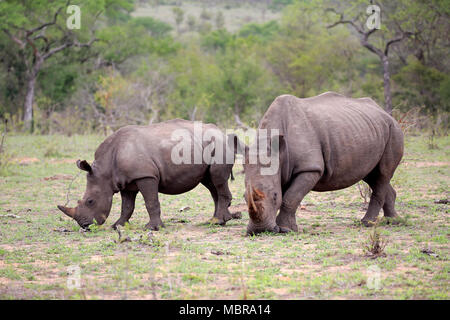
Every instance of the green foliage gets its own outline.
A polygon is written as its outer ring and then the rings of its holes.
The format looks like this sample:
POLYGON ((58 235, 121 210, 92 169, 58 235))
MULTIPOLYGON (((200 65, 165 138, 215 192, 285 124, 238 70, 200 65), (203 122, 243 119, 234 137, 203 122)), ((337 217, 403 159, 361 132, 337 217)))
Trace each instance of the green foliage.
POLYGON ((70 57, 63 56, 58 59, 61 64, 50 64, 39 74, 38 81, 42 84, 41 91, 44 96, 52 102, 48 103, 38 103, 38 105, 41 109, 48 110, 54 106, 51 105, 64 102, 65 98, 75 92, 77 83, 77 79, 80 75, 79 71, 79 67, 77 63, 71 63, 63 64, 63 61, 71 60, 70 57))
POLYGON ((10 174, 11 172, 10 168, 13 156, 6 148, 5 141, 6 137, 6 133, 5 131, 1 133, 0 138, 0 176, 6 176, 10 174))
MULTIPOLYGON (((90 48, 72 47, 55 55, 40 70, 35 92, 34 107, 35 129, 43 133, 63 131, 68 134, 115 127, 101 122, 107 114, 104 102, 97 99, 102 92, 110 90, 116 100, 111 115, 120 110, 129 109, 128 117, 120 116, 120 124, 145 123, 150 119, 157 121, 177 117, 213 122, 223 125, 232 125, 240 119, 247 124, 256 125, 264 112, 276 96, 288 93, 303 97, 315 95, 327 91, 335 91, 354 97, 369 96, 382 105, 384 100, 383 83, 380 59, 362 47, 351 26, 341 25, 331 29, 325 27, 340 17, 324 9, 333 8, 365 27, 367 1, 338 2, 330 0, 312 1, 278 0, 257 3, 258 7, 282 10, 280 19, 266 22, 245 24, 233 33, 226 28, 230 23, 229 12, 213 7, 200 7, 195 14, 186 7, 171 7, 164 22, 155 18, 132 14, 135 7, 135 0, 81 0, 77 3, 82 8, 82 29, 65 33, 65 0, 45 1, 0 1, 0 117, 11 119, 15 129, 21 129, 22 109, 29 66, 34 60, 31 46, 21 49, 4 30, 10 30, 19 37, 19 30, 38 26, 44 21, 51 21, 58 7, 62 10, 55 25, 48 26, 43 34, 51 43, 61 43, 69 37, 85 43, 94 36, 98 39, 90 48), (111 72, 116 73, 107 86, 102 81, 110 77, 111 72), (178 28, 177 38, 172 37, 173 31, 170 23, 178 28), (184 20, 189 32, 183 34, 184 20), (147 100, 145 94, 146 90, 151 93, 147 100)), ((371 35, 370 41, 380 49, 387 40, 396 36, 400 29, 413 32, 414 36, 392 46, 390 52, 391 81, 394 107, 400 112, 406 112, 414 107, 420 107, 443 127, 448 127, 448 113, 450 109, 450 66, 446 44, 449 6, 446 1, 433 1, 431 5, 411 0, 389 1, 378 1, 383 13, 382 28, 371 35)), ((243 2, 228 1, 224 4, 229 8, 244 10, 243 2)), ((39 38, 36 43, 38 50, 45 48, 47 42, 39 38)), ((177 5, 176 1, 168 1, 164 4, 177 5)), ((162 1, 153 1, 152 5, 161 5, 162 1)))
POLYGON ((406 101, 409 106, 416 104, 416 106, 427 106, 427 111, 434 113, 438 110, 450 111, 449 87, 450 81, 450 76, 432 67, 428 67, 424 65, 414 57, 409 57, 408 64, 401 68, 399 72, 394 77, 394 79, 401 88, 396 94, 396 99, 406 101))
POLYGON ((283 18, 281 34, 274 39, 268 50, 268 57, 269 61, 287 87, 291 88, 292 93, 300 97, 306 97, 333 90, 343 93, 352 94, 350 87, 357 71, 350 67, 356 62, 356 55, 359 49, 358 44, 353 40, 348 30, 342 29, 336 32, 329 32, 323 25, 321 12, 314 6, 308 3, 299 2, 287 7, 283 18))
POLYGON ((190 14, 187 18, 187 24, 189 28, 190 31, 194 31, 195 27, 197 23, 195 16, 191 15, 190 14))
POLYGON ((172 11, 174 15, 178 33, 180 32, 179 25, 183 22, 184 18, 184 12, 181 8, 177 7, 174 7, 172 10, 172 11))
POLYGON ((272 0, 271 3, 270 8, 276 10, 278 10, 284 7, 285 6, 290 5, 296 0, 272 0))
POLYGON ((202 42, 202 46, 206 49, 212 49, 216 50, 219 49, 224 50, 234 41, 236 37, 225 29, 222 29, 211 32, 203 37, 202 42))
POLYGON ((219 11, 216 16, 215 23, 217 29, 223 29, 225 25, 225 19, 223 14, 222 11, 219 11))
POLYGON ((170 25, 164 22, 155 19, 151 17, 137 17, 130 20, 130 24, 135 32, 144 31, 149 32, 152 37, 157 38, 163 38, 169 36, 169 32, 173 29, 170 25))
POLYGON ((200 18, 203 20, 211 20, 212 18, 212 14, 204 8, 203 9, 201 13, 200 18))
POLYGON ((257 24, 253 23, 243 26, 239 32, 239 36, 243 37, 247 37, 252 36, 262 39, 264 41, 270 41, 278 35, 280 31, 280 27, 278 21, 270 21, 264 24, 257 24))

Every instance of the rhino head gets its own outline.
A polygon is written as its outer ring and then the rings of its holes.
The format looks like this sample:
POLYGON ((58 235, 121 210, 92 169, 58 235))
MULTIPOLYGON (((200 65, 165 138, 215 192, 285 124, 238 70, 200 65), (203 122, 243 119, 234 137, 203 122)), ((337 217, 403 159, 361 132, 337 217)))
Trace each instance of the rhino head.
MULTIPOLYGON (((244 196, 247 203, 250 220, 247 229, 247 234, 256 234, 266 231, 279 233, 280 232, 286 232, 285 228, 280 228, 276 223, 276 219, 277 213, 281 206, 282 200, 282 167, 283 161, 287 161, 287 149, 284 137, 280 135, 274 137, 267 142, 267 153, 272 160, 278 160, 277 170, 271 173, 264 173, 263 168, 267 168, 270 164, 263 164, 258 160, 253 164, 249 159, 251 150, 246 149, 246 159, 244 164, 245 180, 245 184, 246 190, 244 196)), ((261 148, 258 146, 256 159, 260 160, 261 148)), ((260 138, 256 141, 259 145, 260 138)))
POLYGON ((112 198, 114 193, 111 186, 111 181, 103 175, 95 168, 95 164, 93 167, 85 160, 82 161, 78 160, 77 165, 79 169, 87 172, 87 184, 85 193, 82 199, 78 201, 78 205, 74 208, 71 208, 59 205, 57 206, 63 213, 72 218, 83 228, 87 228, 93 223, 95 218, 96 223, 100 225, 104 223, 109 215, 112 204, 112 198))

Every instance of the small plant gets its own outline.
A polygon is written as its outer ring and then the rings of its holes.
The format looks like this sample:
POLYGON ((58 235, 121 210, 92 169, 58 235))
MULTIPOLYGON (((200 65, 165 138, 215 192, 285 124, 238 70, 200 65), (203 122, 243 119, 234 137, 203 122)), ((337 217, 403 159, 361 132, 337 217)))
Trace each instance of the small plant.
POLYGON ((194 31, 195 29, 195 27, 197 23, 195 16, 191 15, 189 15, 187 19, 187 24, 190 31, 194 31))
POLYGON ((211 20, 212 18, 212 13, 208 12, 204 7, 201 13, 200 18, 203 20, 211 20))
POLYGON ((60 158, 64 155, 59 152, 59 148, 55 145, 54 144, 50 144, 46 149, 44 156, 47 158, 60 158))
POLYGON ((172 10, 172 11, 174 15, 177 28, 177 33, 180 34, 180 26, 184 19, 184 12, 181 8, 177 7, 174 7, 172 10))
POLYGON ((218 29, 223 29, 225 25, 225 21, 224 14, 220 11, 219 11, 216 16, 215 22, 217 30, 218 29))
POLYGON ((369 186, 365 182, 361 181, 359 182, 358 182, 357 186, 361 196, 364 201, 364 204, 367 204, 371 196, 371 190, 369 186))
POLYGON ((2 134, 0 140, 0 176, 4 176, 8 174, 9 172, 9 167, 11 163, 13 156, 5 150, 4 143, 6 135, 6 127, 5 125, 5 130, 2 134))
POLYGON ((385 256, 384 250, 387 244, 388 244, 388 240, 382 237, 380 232, 378 228, 380 220, 380 217, 373 223, 373 227, 369 233, 368 239, 363 243, 363 251, 367 254, 372 258, 377 258, 381 256, 385 256))
POLYGON ((93 223, 90 225, 89 226, 86 230, 91 232, 91 234, 97 233, 103 230, 105 230, 105 226, 99 225, 95 218, 94 220, 93 218, 93 223))
POLYGON ((432 128, 430 135, 429 133, 428 145, 428 149, 432 150, 437 149, 439 149, 435 141, 436 132, 434 128, 432 128))
POLYGON ((409 222, 410 216, 408 215, 407 215, 400 217, 401 216, 394 217, 396 218, 385 217, 380 221, 379 226, 389 225, 402 226, 409 226, 411 225, 410 220, 409 222))

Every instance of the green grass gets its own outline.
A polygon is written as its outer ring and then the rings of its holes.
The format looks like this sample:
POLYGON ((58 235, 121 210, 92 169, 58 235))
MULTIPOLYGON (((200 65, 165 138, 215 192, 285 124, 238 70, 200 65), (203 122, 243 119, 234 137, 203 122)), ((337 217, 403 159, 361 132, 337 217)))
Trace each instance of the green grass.
MULTIPOLYGON (((186 194, 175 196, 161 195, 162 218, 167 227, 149 236, 143 227, 149 221, 141 194, 137 199, 135 212, 130 222, 122 231, 123 237, 130 237, 133 241, 119 243, 117 233, 109 228, 120 215, 120 196, 114 198, 112 212, 105 225, 93 227, 91 232, 81 234, 76 223, 58 211, 56 204, 65 204, 67 190, 72 178, 79 174, 74 161, 80 158, 92 161, 95 149, 105 139, 100 136, 76 136, 71 137, 55 136, 7 136, 6 148, 15 158, 0 178, 0 299, 201 299, 334 299, 448 299, 449 279, 448 241, 450 235, 447 205, 435 204, 435 200, 448 198, 450 170, 449 161, 449 136, 436 139, 438 149, 428 150, 426 136, 411 136, 407 138, 404 160, 394 176, 393 184, 397 191, 397 209, 401 218, 395 223, 381 222, 378 228, 382 236, 388 240, 385 255, 373 260, 365 254, 362 245, 368 238, 370 230, 357 223, 364 214, 364 204, 356 186, 335 192, 309 193, 303 202, 307 210, 298 210, 297 217, 300 232, 283 235, 264 234, 250 237, 244 236, 249 215, 245 211, 241 220, 229 221, 225 227, 204 224, 212 215, 214 207, 209 192, 201 186, 186 194), (81 286, 78 290, 67 287, 68 271, 71 266, 80 266, 81 286), (368 288, 368 269, 375 265, 382 271, 379 289, 368 288), (26 158, 35 160, 26 164, 18 164, 26 158), (189 211, 178 212, 184 206, 192 207, 189 211), (424 248, 431 250, 433 255, 423 253, 424 248)), ((229 185, 234 198, 232 205, 244 204, 242 167, 235 167, 236 180, 229 185)), ((81 173, 73 183, 69 205, 74 205, 84 192, 85 176, 81 173)))

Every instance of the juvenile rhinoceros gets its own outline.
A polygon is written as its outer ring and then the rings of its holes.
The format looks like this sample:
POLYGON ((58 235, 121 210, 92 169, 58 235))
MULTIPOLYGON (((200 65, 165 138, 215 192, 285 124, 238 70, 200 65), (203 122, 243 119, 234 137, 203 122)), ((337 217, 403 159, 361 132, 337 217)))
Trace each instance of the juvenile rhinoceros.
MULTIPOLYGON (((276 98, 260 121, 259 129, 279 130, 279 134, 274 137, 259 135, 253 147, 266 144, 269 153, 274 145, 274 159, 279 160, 279 167, 275 174, 262 174, 261 169, 268 166, 259 162, 249 164, 248 147, 246 154, 246 161, 244 165, 246 189, 245 197, 248 205, 250 219, 247 230, 249 234, 267 231, 280 232, 297 231, 296 211, 304 196, 310 191, 330 191, 346 188, 363 179, 371 187, 372 193, 368 209, 361 221, 367 226, 376 219, 382 207, 387 218, 397 216, 394 206, 396 195, 390 181, 403 155, 403 134, 399 124, 370 98, 352 99, 333 92, 328 92, 318 96, 302 99, 289 95, 283 95, 276 98)), ((257 148, 250 148, 250 153, 257 148)))
POLYGON ((90 165, 87 161, 77 161, 78 168, 87 172, 87 187, 83 197, 75 208, 57 206, 62 212, 76 220, 81 227, 86 228, 95 221, 102 225, 110 214, 113 195, 120 191, 122 202, 120 218, 113 224, 113 229, 118 225, 124 225, 130 218, 134 210, 136 194, 142 192, 150 219, 146 227, 157 231, 163 224, 160 217, 160 204, 158 198, 158 192, 166 194, 179 194, 189 191, 201 183, 210 191, 215 204, 215 211, 211 222, 223 225, 232 218, 239 218, 239 214, 231 215, 228 210, 232 197, 228 187, 228 181, 233 167, 237 137, 233 135, 226 136, 214 125, 177 119, 146 126, 131 125, 121 128, 107 138, 96 150, 94 162, 90 165))

